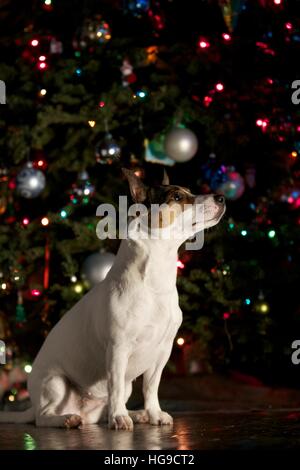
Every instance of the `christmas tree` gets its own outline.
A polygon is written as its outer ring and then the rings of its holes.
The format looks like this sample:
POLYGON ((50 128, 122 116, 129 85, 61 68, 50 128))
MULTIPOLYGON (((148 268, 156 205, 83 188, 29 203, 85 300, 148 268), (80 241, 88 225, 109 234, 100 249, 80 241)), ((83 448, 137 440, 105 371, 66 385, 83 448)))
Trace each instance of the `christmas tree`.
MULTIPOLYGON (((165 167, 172 183, 188 187, 196 194, 221 193, 227 197, 227 212, 220 225, 206 232, 203 250, 189 252, 179 251, 178 285, 184 320, 170 363, 170 369, 178 373, 177 358, 184 350, 185 373, 236 370, 258 376, 267 382, 298 384, 290 359, 290 347, 300 323, 298 294, 299 264, 300 183, 299 179, 300 123, 299 107, 292 100, 292 84, 297 78, 300 47, 300 2, 284 0, 206 1, 197 2, 142 0, 111 1, 45 0, 18 3, 8 0, 0 5, 2 62, 0 66, 0 79, 6 84, 6 104, 1 105, 0 168, 0 339, 5 341, 8 372, 17 366, 28 373, 35 354, 53 325, 110 267, 119 244, 118 240, 99 240, 96 235, 96 209, 101 202, 117 204, 119 195, 129 193, 120 169, 124 167, 133 169, 146 183, 160 182, 165 167), (182 136, 188 140, 189 150, 179 151, 182 136)), ((12 401, 21 394, 9 384, 7 396, 12 401)))

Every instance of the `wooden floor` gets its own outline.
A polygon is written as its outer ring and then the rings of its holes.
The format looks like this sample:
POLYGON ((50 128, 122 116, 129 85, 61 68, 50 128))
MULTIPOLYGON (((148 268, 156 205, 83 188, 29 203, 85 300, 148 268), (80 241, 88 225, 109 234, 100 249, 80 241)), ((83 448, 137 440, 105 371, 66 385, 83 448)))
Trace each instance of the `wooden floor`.
POLYGON ((13 450, 58 450, 62 449, 121 450, 135 450, 139 449, 152 450, 176 449, 181 450, 211 450, 230 449, 234 450, 269 449, 300 449, 300 410, 287 410, 242 412, 231 410, 229 412, 223 411, 201 412, 193 413, 189 412, 173 413, 174 419, 174 427, 155 427, 148 425, 136 425, 133 432, 108 430, 105 426, 90 425, 80 429, 68 430, 48 428, 37 428, 32 425, 0 425, 0 449, 13 450))

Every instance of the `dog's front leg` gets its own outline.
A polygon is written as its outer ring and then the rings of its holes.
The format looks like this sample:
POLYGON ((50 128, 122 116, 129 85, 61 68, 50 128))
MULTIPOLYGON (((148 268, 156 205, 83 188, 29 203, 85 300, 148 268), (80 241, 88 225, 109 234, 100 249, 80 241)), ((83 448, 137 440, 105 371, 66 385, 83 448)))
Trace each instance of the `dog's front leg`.
POLYGON ((158 397, 158 390, 162 372, 170 356, 172 345, 164 351, 162 351, 154 365, 144 373, 143 378, 143 390, 145 405, 145 410, 148 414, 150 424, 155 425, 171 425, 173 422, 173 418, 167 413, 161 410, 158 397))
POLYGON ((113 345, 108 348, 107 355, 107 362, 108 390, 109 394, 108 405, 108 422, 109 428, 119 430, 133 430, 133 422, 128 413, 125 402, 125 378, 128 361, 128 352, 125 346, 119 346, 113 345))

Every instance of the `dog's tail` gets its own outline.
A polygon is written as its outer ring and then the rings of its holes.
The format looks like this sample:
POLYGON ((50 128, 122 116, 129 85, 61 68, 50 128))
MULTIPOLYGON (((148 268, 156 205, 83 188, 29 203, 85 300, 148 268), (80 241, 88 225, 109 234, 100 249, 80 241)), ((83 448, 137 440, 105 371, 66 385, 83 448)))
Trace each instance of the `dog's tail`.
POLYGON ((30 423, 34 422, 35 418, 34 408, 32 407, 22 412, 0 412, 0 423, 16 423, 14 424, 30 423))

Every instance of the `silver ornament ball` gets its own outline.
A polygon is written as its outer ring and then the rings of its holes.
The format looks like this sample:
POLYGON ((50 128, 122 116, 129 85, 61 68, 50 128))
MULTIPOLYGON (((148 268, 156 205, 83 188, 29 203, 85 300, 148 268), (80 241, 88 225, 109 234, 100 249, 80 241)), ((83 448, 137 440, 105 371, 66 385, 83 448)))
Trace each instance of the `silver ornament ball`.
POLYGON ((18 194, 22 197, 28 199, 32 199, 40 195, 45 188, 46 184, 46 180, 45 176, 43 172, 39 170, 34 168, 31 162, 28 162, 18 174, 16 178, 16 189, 18 194))
POLYGON ((194 132, 188 129, 184 128, 173 128, 166 136, 164 145, 166 154, 176 162, 184 162, 188 161, 195 156, 198 149, 198 140, 194 132))
POLYGON ((112 253, 94 253, 86 258, 83 264, 82 269, 82 274, 85 279, 93 286, 103 281, 107 275, 111 268, 113 264, 116 256, 112 253))

